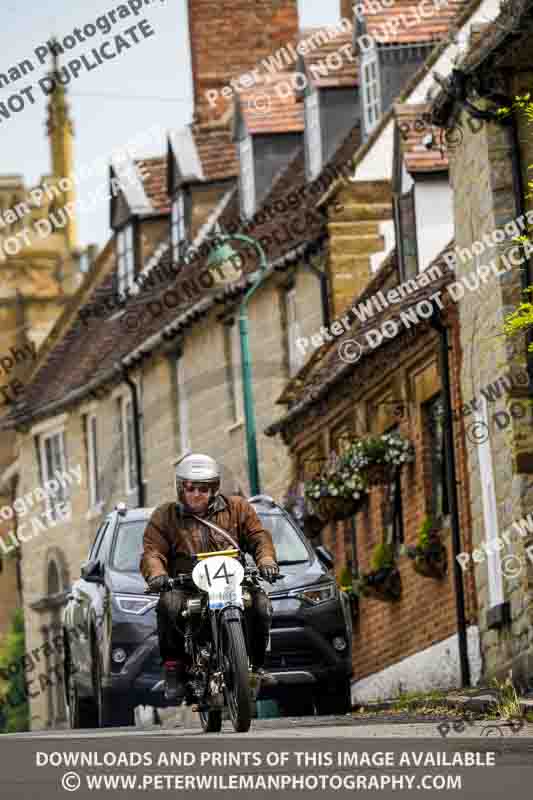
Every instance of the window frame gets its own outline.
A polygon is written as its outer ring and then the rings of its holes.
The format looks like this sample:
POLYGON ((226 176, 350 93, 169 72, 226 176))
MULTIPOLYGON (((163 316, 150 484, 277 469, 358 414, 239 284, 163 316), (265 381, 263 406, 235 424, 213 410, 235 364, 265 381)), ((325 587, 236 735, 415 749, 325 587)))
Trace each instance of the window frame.
POLYGON ((102 501, 98 464, 98 433, 97 416, 95 412, 88 412, 85 416, 87 451, 88 480, 89 498, 89 509, 94 510, 100 506, 102 501), (95 425, 94 434, 94 442, 92 436, 92 424, 93 420, 95 425))
POLYGON ((134 221, 131 220, 126 223, 117 231, 116 238, 117 280, 117 290, 120 295, 124 294, 134 286, 136 271, 136 227, 134 221))
POLYGON ((361 81, 363 113, 365 132, 368 136, 378 123, 382 113, 382 104, 378 52, 375 45, 364 51, 361 60, 361 81))
POLYGON ((287 349, 289 373, 289 377, 292 378, 297 374, 305 362, 305 354, 298 349, 296 342, 301 336, 301 331, 300 324, 298 320, 296 299, 297 297, 296 288, 293 287, 285 292, 285 310, 287 326, 287 349))
MULTIPOLYGON (((46 456, 46 442, 55 438, 59 437, 60 446, 58 450, 60 457, 61 465, 58 472, 67 472, 67 465, 65 427, 47 430, 39 435, 39 452, 42 481, 43 485, 54 479, 55 472, 49 475, 48 468, 48 464, 46 456)), ((58 519, 57 506, 68 501, 70 497, 69 485, 63 486, 60 481, 56 481, 59 485, 59 491, 53 495, 48 495, 45 501, 46 511, 54 521, 58 519)), ((53 467, 54 471, 59 468, 53 467)))
POLYGON ((442 391, 439 391, 427 400, 423 405, 424 414, 427 425, 427 444, 429 449, 431 486, 430 515, 437 525, 442 525, 443 521, 448 517, 450 512, 449 499, 449 490, 446 471, 444 427, 445 423, 444 414, 444 404, 442 391), (436 455, 438 451, 435 440, 437 435, 435 431, 438 424, 442 426, 441 437, 442 435, 440 462, 440 471, 436 467, 436 455), (442 490, 441 509, 437 508, 436 489, 440 479, 442 490), (443 407, 441 413, 437 414, 432 409, 440 402, 443 407))
POLYGON ((225 326, 224 333, 225 339, 226 371, 228 396, 231 412, 231 422, 232 426, 243 424, 244 418, 244 406, 242 372, 242 359, 240 335, 238 325, 233 322, 225 326))
POLYGON ((182 256, 186 243, 186 235, 187 231, 186 224, 186 212, 185 195, 183 190, 179 190, 173 197, 171 209, 171 219, 170 223, 171 229, 171 248, 173 263, 178 263, 182 256))
POLYGON ((239 178, 240 194, 241 214, 243 218, 248 219, 252 218, 256 209, 256 196, 253 142, 250 134, 247 137, 239 141, 239 161, 240 165, 239 178))
POLYGON ((186 374, 184 360, 184 356, 180 355, 176 360, 176 377, 177 389, 178 421, 179 431, 178 431, 181 453, 187 453, 191 448, 190 426, 189 405, 189 398, 186 389, 186 374))
POLYGON ((308 178, 313 181, 321 171, 323 162, 323 155, 321 129, 320 99, 318 90, 314 89, 305 96, 304 104, 305 110, 305 125, 307 148, 306 146, 308 178))
POLYGON ((136 446, 134 433, 133 404, 131 396, 124 395, 118 398, 121 424, 122 465, 124 472, 124 483, 126 495, 130 495, 137 491, 137 485, 138 481, 136 455, 136 446), (128 413, 131 408, 131 440, 130 442, 129 427, 130 418, 128 413))

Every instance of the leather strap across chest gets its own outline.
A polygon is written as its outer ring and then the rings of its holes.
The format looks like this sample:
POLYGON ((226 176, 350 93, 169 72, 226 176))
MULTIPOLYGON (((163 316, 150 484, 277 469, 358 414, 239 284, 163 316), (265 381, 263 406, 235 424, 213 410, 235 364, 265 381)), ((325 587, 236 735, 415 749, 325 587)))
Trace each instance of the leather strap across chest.
POLYGON ((206 519, 200 517, 190 512, 190 514, 193 518, 202 524, 207 526, 230 542, 233 548, 240 550, 239 546, 231 536, 225 531, 220 527, 214 523, 206 519))

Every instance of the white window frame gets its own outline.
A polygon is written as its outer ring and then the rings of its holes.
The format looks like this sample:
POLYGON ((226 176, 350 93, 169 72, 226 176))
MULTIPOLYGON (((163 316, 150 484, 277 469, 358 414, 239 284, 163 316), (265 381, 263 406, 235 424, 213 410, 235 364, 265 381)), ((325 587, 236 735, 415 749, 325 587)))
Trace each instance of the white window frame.
POLYGON ((134 286, 135 274, 135 240, 133 223, 128 223, 117 232, 117 264, 118 286, 118 291, 121 295, 134 286))
POLYGON ((126 494, 131 494, 137 491, 136 460, 134 430, 133 409, 132 396, 122 395, 119 399, 121 419, 122 449, 123 457, 123 465, 126 494), (131 409, 131 440, 128 434, 128 420, 131 409))
POLYGON ((296 342, 301 336, 301 330, 297 316, 296 289, 292 288, 285 293, 285 302, 287 326, 289 373, 291 378, 297 373, 302 366, 305 359, 303 352, 298 348, 296 342))
POLYGON ((179 437, 181 452, 183 454, 191 450, 191 444, 189 424, 189 400, 186 388, 186 374, 185 370, 184 357, 180 356, 176 362, 177 393, 179 433, 179 437))
POLYGON ((239 142, 240 174, 240 183, 241 213, 244 218, 252 218, 256 210, 255 195, 255 181, 254 164, 253 143, 250 135, 239 142))
POLYGON ((86 424, 87 446, 89 478, 88 482, 89 488, 89 509, 92 510, 98 508, 102 502, 101 492, 101 488, 99 480, 98 457, 98 422, 96 413, 89 413, 85 414, 86 424), (94 423, 94 439, 93 436, 93 421, 94 423))
POLYGON ((173 263, 179 263, 183 249, 183 244, 186 239, 185 214, 185 199, 183 191, 179 191, 175 196, 172 203, 171 216, 171 238, 173 263))
POLYGON ((242 357, 239 327, 237 323, 235 323, 225 328, 225 334, 228 338, 228 343, 226 351, 229 357, 227 366, 229 399, 232 412, 232 427, 243 423, 244 417, 243 385, 242 376, 242 357))
POLYGON ((319 93, 316 89, 305 96, 305 126, 307 142, 308 166, 308 173, 311 180, 318 176, 322 168, 323 159, 320 118, 320 110, 319 93))
POLYGON ((381 116, 382 105, 379 76, 379 65, 377 48, 374 46, 364 51, 361 61, 361 72, 362 78, 361 82, 363 105, 363 111, 365 128, 365 132, 369 134, 377 124, 381 116))
POLYGON ((65 429, 61 427, 46 432, 40 435, 39 440, 39 451, 41 463, 41 471, 43 483, 43 488, 48 481, 56 480, 59 485, 58 490, 54 495, 50 494, 45 502, 46 506, 46 512, 54 520, 58 518, 57 506, 61 503, 65 503, 69 499, 70 493, 68 483, 65 488, 55 477, 56 471, 63 472, 67 472, 67 466, 65 440, 65 429), (59 466, 52 466, 54 472, 50 474, 46 451, 47 451, 46 443, 56 438, 59 437, 59 446, 57 450, 60 462, 59 466))

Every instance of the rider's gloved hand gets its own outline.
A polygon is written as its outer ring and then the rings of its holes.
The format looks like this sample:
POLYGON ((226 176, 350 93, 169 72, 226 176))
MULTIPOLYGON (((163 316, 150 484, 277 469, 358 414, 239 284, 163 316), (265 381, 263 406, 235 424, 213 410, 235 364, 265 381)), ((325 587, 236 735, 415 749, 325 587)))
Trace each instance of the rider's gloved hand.
POLYGON ((274 579, 279 573, 279 566, 274 562, 268 562, 259 567, 259 571, 262 578, 272 583, 274 579))
POLYGON ((164 592, 170 590, 171 586, 169 578, 167 575, 161 575, 159 576, 153 577, 147 580, 148 586, 150 591, 156 593, 164 592))

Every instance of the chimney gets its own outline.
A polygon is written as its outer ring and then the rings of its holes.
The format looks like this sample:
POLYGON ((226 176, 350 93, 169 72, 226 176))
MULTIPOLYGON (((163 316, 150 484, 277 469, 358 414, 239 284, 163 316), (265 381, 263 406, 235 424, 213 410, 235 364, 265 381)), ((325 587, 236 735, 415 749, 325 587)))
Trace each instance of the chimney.
MULTIPOLYGON (((261 65, 262 59, 268 59, 287 44, 295 44, 298 36, 298 13, 297 0, 189 0, 188 4, 190 41, 195 104, 195 116, 199 123, 219 119, 232 104, 232 97, 227 91, 225 98, 221 93, 232 79, 236 80, 242 75, 261 65)), ((282 55, 278 55, 280 70, 287 70, 282 55)))
POLYGON ((353 25, 354 15, 354 6, 358 4, 353 0, 340 0, 340 15, 341 19, 347 18, 353 25))

